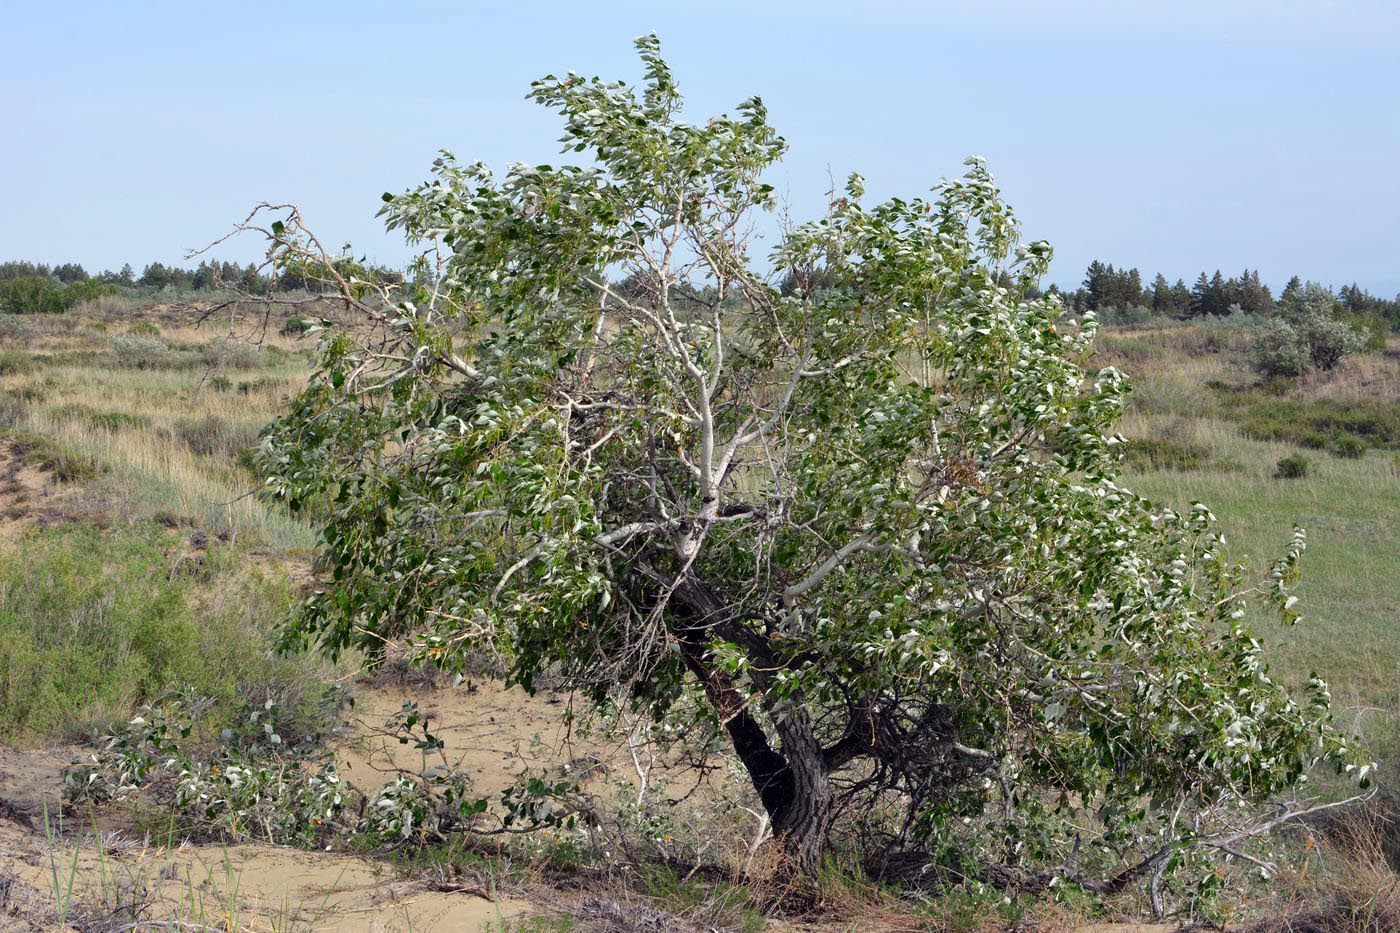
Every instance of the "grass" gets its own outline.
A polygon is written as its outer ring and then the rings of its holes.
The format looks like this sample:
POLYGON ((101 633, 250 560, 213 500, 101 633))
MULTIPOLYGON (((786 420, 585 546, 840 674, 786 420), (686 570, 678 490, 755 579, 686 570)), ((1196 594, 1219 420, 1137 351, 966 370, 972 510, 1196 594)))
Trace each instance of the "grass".
MULTIPOLYGON (((193 849, 183 858, 172 858, 172 850, 149 842, 127 846, 115 835, 102 833, 92 813, 85 829, 66 825, 63 813, 44 811, 43 848, 47 857, 47 903, 31 903, 26 930, 43 928, 116 931, 169 929, 237 933, 266 930, 275 933, 320 929, 333 912, 330 903, 340 880, 330 886, 322 898, 299 906, 261 904, 244 894, 242 869, 226 846, 207 857, 193 849)), ((8 889, 20 886, 13 877, 0 876, 8 889)))
MULTIPOLYGON (((1315 671, 1331 684, 1339 720, 1354 725, 1381 766, 1379 776, 1393 821, 1400 808, 1400 682, 1395 675, 1400 650, 1400 456, 1393 450, 1400 425, 1400 355, 1393 350, 1352 360, 1341 371, 1287 385, 1259 386, 1243 368, 1243 355, 1234 352, 1203 356, 1168 354, 1132 374, 1136 390, 1132 407, 1121 428, 1133 446, 1188 445, 1200 466, 1189 471, 1153 468, 1131 458, 1126 485, 1149 498, 1179 507, 1203 500, 1218 517, 1232 556, 1259 575, 1281 552, 1295 523, 1309 532, 1298 593, 1305 620, 1285 630, 1258 613, 1254 619, 1274 672, 1295 685, 1315 671), (1307 457, 1306 476, 1280 477, 1280 464, 1307 457)), ((1391 859, 1400 859, 1400 832, 1392 826, 1387 846, 1391 859)))
POLYGON ((294 676, 295 662, 276 659, 268 651, 268 631, 288 610, 291 598, 287 585, 262 571, 237 548, 212 542, 202 551, 192 551, 185 537, 150 523, 110 527, 78 521, 32 532, 0 559, 0 738, 27 742, 88 727, 100 733, 102 725, 167 690, 188 688, 214 696, 231 697, 242 686, 260 685, 294 676))
POLYGON ((189 517, 216 533, 227 533, 275 549, 309 548, 315 536, 308 524, 251 495, 258 485, 239 461, 256 442, 258 433, 305 377, 303 364, 288 349, 277 350, 275 366, 247 369, 107 367, 91 351, 108 341, 106 335, 76 330, 43 342, 37 354, 56 348, 61 356, 81 357, 72 345, 81 343, 94 363, 62 362, 0 375, 9 420, 28 434, 47 438, 111 474, 111 494, 135 514, 171 513, 189 517), (210 383, 219 378, 243 391, 220 392, 210 383))
POLYGON ((49 485, 3 512, 20 530, 0 553, 0 738, 31 743, 100 727, 166 689, 189 688, 215 696, 231 696, 239 686, 277 682, 309 664, 271 658, 269 629, 287 613, 294 597, 281 561, 314 543, 310 526, 251 494, 258 484, 245 465, 259 432, 305 375, 295 339, 279 338, 263 351, 164 319, 103 319, 70 312, 61 328, 44 321, 0 328, 0 415, 9 452, 49 485), (196 364, 177 366, 112 365, 118 348, 148 345, 196 364), (211 376, 250 387, 244 393, 220 392, 210 386, 211 376), (42 519, 25 524, 26 508, 44 508, 42 519))

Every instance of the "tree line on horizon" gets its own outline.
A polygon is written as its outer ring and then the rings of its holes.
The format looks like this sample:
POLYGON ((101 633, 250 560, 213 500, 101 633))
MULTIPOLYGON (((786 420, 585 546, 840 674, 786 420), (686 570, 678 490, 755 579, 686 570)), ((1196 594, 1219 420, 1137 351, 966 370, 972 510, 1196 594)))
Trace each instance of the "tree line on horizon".
MULTIPOLYGON (((230 288, 256 294, 305 289, 309 284, 291 272, 269 272, 254 263, 202 261, 194 268, 154 262, 146 264, 138 274, 129 262, 119 269, 90 273, 78 262, 66 262, 53 265, 19 260, 0 262, 0 313, 54 313, 122 288, 212 290, 230 288)), ((1306 285, 1299 276, 1292 276, 1277 299, 1257 271, 1248 269, 1228 279, 1217 269, 1212 276, 1202 271, 1190 288, 1181 277, 1173 283, 1159 272, 1146 284, 1140 270, 1094 260, 1089 264, 1081 287, 1069 292, 1051 284, 1045 293, 1058 295, 1069 309, 1079 312, 1142 308, 1157 314, 1181 318, 1223 316, 1233 313, 1267 316, 1274 314, 1282 301, 1306 285)), ((1352 283, 1335 293, 1345 313, 1382 322, 1387 330, 1400 330, 1400 295, 1387 301, 1352 283)), ((791 293, 799 281, 791 272, 780 286, 784 294, 791 293)), ((377 273, 386 280, 399 279, 402 274, 380 267, 377 273)), ((626 292, 628 282, 619 283, 626 292)))
MULTIPOLYGON (((1060 294, 1068 307, 1079 312, 1131 308, 1146 308, 1158 314, 1181 318, 1222 316, 1234 313, 1267 316, 1307 285, 1297 274, 1289 280, 1277 300, 1256 270, 1245 269, 1237 276, 1226 278, 1219 269, 1212 276, 1202 271, 1190 288, 1181 277, 1173 284, 1160 272, 1147 284, 1137 268, 1118 268, 1095 259, 1088 266, 1082 286, 1070 293, 1052 285, 1048 291, 1060 294)), ((1389 300, 1374 296, 1354 282, 1335 293, 1346 314, 1382 319, 1390 330, 1400 329, 1400 294, 1389 300)))

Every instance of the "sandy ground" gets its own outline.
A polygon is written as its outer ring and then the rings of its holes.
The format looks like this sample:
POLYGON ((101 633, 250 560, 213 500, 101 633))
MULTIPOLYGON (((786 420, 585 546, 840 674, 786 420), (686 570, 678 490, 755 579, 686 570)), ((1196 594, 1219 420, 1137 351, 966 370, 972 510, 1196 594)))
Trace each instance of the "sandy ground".
POLYGON ((55 494, 47 474, 25 464, 22 450, 14 440, 0 439, 0 540, 11 540, 31 521, 36 510, 40 509, 55 494))

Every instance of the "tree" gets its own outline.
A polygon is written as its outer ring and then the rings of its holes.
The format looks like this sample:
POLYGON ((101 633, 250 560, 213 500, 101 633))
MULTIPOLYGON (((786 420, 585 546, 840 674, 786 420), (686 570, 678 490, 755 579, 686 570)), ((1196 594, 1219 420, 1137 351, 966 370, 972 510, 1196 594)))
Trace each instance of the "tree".
POLYGON ((143 286, 161 288, 172 284, 171 270, 159 262, 154 262, 146 265, 136 283, 143 286))
POLYGON ((1238 280, 1232 280, 1233 285, 1229 302, 1237 304, 1244 313, 1256 315, 1269 313, 1272 309, 1273 299, 1268 287, 1263 284, 1257 271, 1252 272, 1246 268, 1238 280))
POLYGON ((1191 311, 1191 291, 1187 288, 1183 279, 1179 278, 1172 288, 1172 306, 1176 314, 1183 317, 1189 315, 1191 311))
POLYGON ((294 208, 265 208, 244 225, 269 237, 273 266, 323 282, 337 309, 326 321, 311 382, 267 434, 258 455, 271 492, 295 507, 328 501, 321 585, 283 632, 283 644, 382 655, 386 642, 406 640, 434 663, 459 670, 483 650, 499 656, 510 681, 532 688, 547 670, 600 707, 687 717, 686 742, 725 736, 795 868, 811 876, 821 866, 828 839, 862 813, 867 850, 916 852, 919 866, 981 869, 995 883, 1074 881, 1106 891, 1229 848, 1260 827, 1239 814, 1291 786, 1318 760, 1349 764, 1345 740, 1329 727, 1325 684, 1313 681, 1302 704, 1267 676, 1241 607, 1252 592, 1290 621, 1299 535, 1259 588, 1242 589, 1204 506, 1182 514, 1155 506, 1116 485, 1125 379, 1114 369, 1085 373, 1094 328, 1067 326, 1058 300, 1025 298, 1052 256, 1045 242, 1027 242, 982 162, 923 197, 867 205, 856 175, 820 219, 787 232, 766 269, 825 269, 832 287, 784 294, 749 262, 751 221, 775 202, 762 174, 785 150, 757 97, 710 121, 681 121, 681 98, 654 36, 641 38, 644 88, 569 75, 536 81, 531 96, 564 116, 566 148, 591 154, 589 167, 514 165, 503 178, 444 153, 424 186, 386 198, 382 216, 415 247, 423 274, 394 282, 322 247, 294 208))
POLYGON ((88 280, 89 276, 80 263, 63 263, 54 267, 52 275, 64 284, 88 280))
POLYGON ((1111 266, 1106 266, 1097 260, 1092 260, 1086 271, 1086 276, 1082 286, 1084 294, 1084 302, 1086 310, 1097 310, 1107 303, 1107 278, 1113 271, 1111 266))
POLYGON ((1158 273, 1153 280, 1152 289, 1152 306, 1155 311, 1160 314, 1170 313, 1174 310, 1173 305, 1171 287, 1164 275, 1158 273))
POLYGON ((1213 313, 1213 300, 1210 281, 1203 271, 1198 277, 1191 290, 1189 309, 1191 316, 1199 317, 1213 313))
POLYGON ((1338 318, 1345 307, 1329 289, 1317 283, 1309 282, 1304 285, 1286 287, 1277 309, 1276 318, 1255 342, 1253 367, 1263 375, 1297 377, 1312 369, 1326 372, 1335 369, 1345 357, 1361 351, 1366 347, 1368 334, 1338 318))

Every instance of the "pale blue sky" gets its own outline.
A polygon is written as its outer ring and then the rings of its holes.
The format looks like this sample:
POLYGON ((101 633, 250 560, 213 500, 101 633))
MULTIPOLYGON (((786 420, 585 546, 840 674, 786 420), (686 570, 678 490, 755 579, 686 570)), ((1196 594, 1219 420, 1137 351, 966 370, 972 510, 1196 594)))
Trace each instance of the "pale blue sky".
MULTIPOLYGON (((1049 239, 1057 249, 1052 281, 1076 284, 1091 257, 1190 280, 1199 270, 1258 268, 1275 288, 1292 273, 1340 285, 1354 280, 1388 297, 1400 290, 1400 3, 1297 0, 1186 2, 751 2, 317 3, 161 4, 0 1, 0 258, 83 262, 89 269, 181 261, 185 250, 215 238, 259 200, 295 200, 321 235, 396 263, 404 252, 372 219, 381 193, 418 183, 439 147, 492 163, 558 161, 556 118, 522 98, 532 78, 570 69, 611 78, 638 78, 631 38, 655 29, 698 118, 760 93, 792 150, 773 178, 800 217, 818 209, 828 174, 864 173, 871 197, 922 192, 970 153, 985 155, 1032 237, 1049 239)), ((251 259, 252 243, 225 256, 251 259)))

